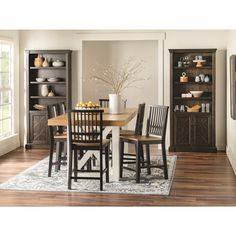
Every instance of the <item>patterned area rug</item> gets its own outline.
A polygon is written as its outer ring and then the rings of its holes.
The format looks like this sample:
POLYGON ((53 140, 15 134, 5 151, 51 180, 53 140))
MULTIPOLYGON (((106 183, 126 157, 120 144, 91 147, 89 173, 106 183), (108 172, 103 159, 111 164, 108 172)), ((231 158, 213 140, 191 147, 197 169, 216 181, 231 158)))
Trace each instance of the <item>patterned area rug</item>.
MULTIPOLYGON (((67 171, 66 166, 62 166, 62 169, 58 172, 53 172, 51 177, 47 177, 48 165, 48 157, 21 173, 11 178, 7 181, 1 184, 0 185, 0 189, 19 190, 53 191, 83 192, 100 192, 99 187, 99 180, 78 180, 78 182, 72 182, 72 186, 73 190, 67 190, 67 171)), ((151 175, 147 175, 146 169, 142 169, 141 176, 141 183, 137 184, 135 181, 135 172, 124 170, 124 177, 121 181, 117 182, 104 183, 104 189, 103 193, 136 194, 148 194, 165 195, 169 195, 174 175, 175 168, 177 157, 175 156, 167 156, 168 165, 168 169, 169 179, 165 180, 163 176, 163 171, 160 169, 154 168, 151 175)), ((157 158, 152 158, 152 162, 159 164, 163 163, 162 162, 162 157, 155 157, 157 158)))

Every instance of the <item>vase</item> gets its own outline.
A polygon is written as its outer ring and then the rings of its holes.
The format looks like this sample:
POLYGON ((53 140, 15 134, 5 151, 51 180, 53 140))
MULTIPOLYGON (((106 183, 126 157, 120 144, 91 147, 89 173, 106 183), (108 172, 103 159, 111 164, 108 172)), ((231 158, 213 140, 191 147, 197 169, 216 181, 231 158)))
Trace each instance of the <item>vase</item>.
POLYGON ((49 67, 49 63, 46 57, 45 58, 42 64, 43 67, 49 67))
POLYGON ((42 85, 41 90, 41 94, 43 97, 48 96, 49 91, 48 90, 48 86, 46 85, 42 85))
POLYGON ((34 59, 34 66, 37 67, 42 67, 43 61, 43 60, 42 56, 38 55, 38 57, 34 59))
POLYGON ((109 105, 110 113, 113 114, 118 114, 122 112, 121 100, 121 96, 118 94, 109 94, 109 105))

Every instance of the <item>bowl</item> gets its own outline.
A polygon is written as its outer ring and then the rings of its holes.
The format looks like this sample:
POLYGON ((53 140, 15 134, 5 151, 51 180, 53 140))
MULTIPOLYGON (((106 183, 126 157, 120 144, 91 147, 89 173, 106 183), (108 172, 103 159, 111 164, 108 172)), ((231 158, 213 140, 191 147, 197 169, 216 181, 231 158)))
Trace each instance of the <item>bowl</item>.
POLYGON ((59 79, 57 78, 48 78, 47 81, 50 82, 58 82, 59 79))
POLYGON ((193 97, 197 98, 202 96, 203 92, 204 91, 190 91, 190 92, 193 96, 193 97))
POLYGON ((52 66, 55 67, 63 67, 64 66, 64 62, 59 60, 55 60, 57 61, 53 61, 52 66))
POLYGON ((47 79, 45 78, 36 78, 36 81, 39 82, 43 82, 47 79))

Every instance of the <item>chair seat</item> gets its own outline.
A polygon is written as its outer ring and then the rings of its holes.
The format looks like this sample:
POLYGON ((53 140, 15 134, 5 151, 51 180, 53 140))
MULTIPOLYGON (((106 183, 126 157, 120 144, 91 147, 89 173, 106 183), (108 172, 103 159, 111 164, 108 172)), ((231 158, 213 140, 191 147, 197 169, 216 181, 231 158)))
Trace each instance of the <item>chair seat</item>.
POLYGON ((56 140, 61 139, 65 139, 66 141, 67 137, 67 133, 65 132, 61 133, 56 133, 54 136, 55 141, 56 140))
MULTIPOLYGON (((120 136, 125 136, 134 135, 135 133, 135 131, 133 130, 120 130, 120 136)), ((110 132, 107 136, 106 138, 108 139, 112 138, 112 132, 110 132)))
MULTIPOLYGON (((93 148, 98 149, 100 148, 100 144, 98 143, 88 143, 74 142, 73 145, 77 146, 77 147, 82 149, 85 148, 85 149, 89 148, 89 149, 93 148)), ((109 145, 110 141, 111 140, 105 139, 104 139, 102 143, 102 146, 105 147, 109 145)))
POLYGON ((143 142, 142 143, 148 142, 147 143, 153 142, 157 143, 155 142, 161 142, 162 140, 162 138, 158 136, 152 136, 136 135, 129 135, 125 136, 121 135, 120 138, 122 142, 122 140, 125 141, 143 142))

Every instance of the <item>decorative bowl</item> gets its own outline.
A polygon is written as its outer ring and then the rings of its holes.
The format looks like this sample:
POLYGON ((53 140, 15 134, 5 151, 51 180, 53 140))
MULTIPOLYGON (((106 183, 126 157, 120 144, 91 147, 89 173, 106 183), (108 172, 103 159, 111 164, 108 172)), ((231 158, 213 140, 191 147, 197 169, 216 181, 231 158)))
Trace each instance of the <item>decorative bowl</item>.
POLYGON ((36 81, 39 82, 43 82, 47 79, 45 78, 36 78, 36 81))
POLYGON ((45 110, 46 108, 46 106, 44 105, 35 104, 33 107, 38 110, 45 110))
POLYGON ((197 98, 202 96, 203 92, 204 91, 190 91, 190 92, 193 96, 193 97, 197 98))
POLYGON ((81 102, 77 103, 75 109, 96 109, 100 108, 100 105, 91 101, 87 102, 81 102))
POLYGON ((48 78, 47 81, 50 82, 58 82, 60 80, 57 78, 48 78))
POLYGON ((53 67, 63 67, 64 66, 64 62, 59 60, 55 60, 57 61, 53 61, 52 64, 53 67))

